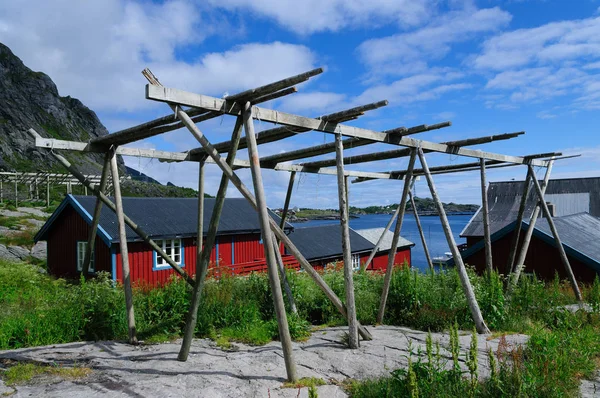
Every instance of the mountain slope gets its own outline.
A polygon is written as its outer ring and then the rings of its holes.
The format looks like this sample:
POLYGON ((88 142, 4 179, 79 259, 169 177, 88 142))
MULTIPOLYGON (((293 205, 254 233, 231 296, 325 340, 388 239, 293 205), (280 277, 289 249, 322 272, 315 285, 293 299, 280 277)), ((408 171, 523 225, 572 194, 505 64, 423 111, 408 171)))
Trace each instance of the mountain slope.
MULTIPOLYGON (((46 151, 36 149, 31 138, 27 132, 28 128, 33 128, 44 137, 87 142, 93 138, 108 134, 107 130, 101 123, 95 113, 77 99, 68 96, 61 97, 55 84, 45 73, 32 71, 6 46, 0 43, 0 171, 45 171, 66 172, 46 151)), ((68 153, 64 155, 84 173, 100 174, 103 158, 101 154, 68 153)), ((118 157, 119 163, 123 165, 122 157, 118 157)))

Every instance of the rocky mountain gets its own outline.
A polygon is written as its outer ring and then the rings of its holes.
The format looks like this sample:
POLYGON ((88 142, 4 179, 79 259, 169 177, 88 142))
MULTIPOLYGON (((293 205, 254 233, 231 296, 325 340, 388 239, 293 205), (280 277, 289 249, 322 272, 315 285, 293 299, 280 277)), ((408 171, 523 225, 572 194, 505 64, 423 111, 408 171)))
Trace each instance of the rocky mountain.
MULTIPOLYGON (((65 172, 64 168, 43 150, 36 149, 31 138, 27 132, 28 128, 33 128, 44 137, 87 142, 93 138, 108 134, 107 130, 101 123, 95 113, 78 100, 69 96, 64 97, 60 96, 57 88, 49 76, 41 72, 35 72, 30 69, 6 46, 0 43, 0 171, 46 171, 65 172)), ((84 173, 100 174, 103 158, 102 154, 68 153, 63 154, 84 173)), ((124 166, 122 158, 118 157, 120 165, 124 166)))

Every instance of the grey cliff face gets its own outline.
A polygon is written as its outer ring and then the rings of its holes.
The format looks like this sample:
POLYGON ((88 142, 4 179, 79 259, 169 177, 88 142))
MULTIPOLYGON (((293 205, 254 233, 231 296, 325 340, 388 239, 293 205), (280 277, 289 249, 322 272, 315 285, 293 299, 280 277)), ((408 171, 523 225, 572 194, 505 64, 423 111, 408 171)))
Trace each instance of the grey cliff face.
MULTIPOLYGON (((95 113, 77 99, 69 97, 61 97, 55 84, 45 73, 32 71, 7 47, 0 42, 0 171, 45 171, 66 172, 45 150, 36 149, 31 138, 27 132, 28 128, 33 128, 44 137, 87 142, 91 139, 108 134, 107 130, 101 123, 95 113)), ((67 158, 85 173, 100 174, 104 156, 100 154, 71 153, 65 153, 67 158)), ((123 164, 121 157, 118 163, 123 164)))

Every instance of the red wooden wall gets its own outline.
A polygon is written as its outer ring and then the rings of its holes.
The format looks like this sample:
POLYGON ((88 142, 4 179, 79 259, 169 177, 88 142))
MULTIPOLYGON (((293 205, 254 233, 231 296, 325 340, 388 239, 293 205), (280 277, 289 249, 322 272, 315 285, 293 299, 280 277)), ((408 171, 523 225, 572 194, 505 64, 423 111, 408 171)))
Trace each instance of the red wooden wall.
MULTIPOLYGON (((558 272, 560 278, 564 280, 567 276, 560 258, 558 249, 533 235, 526 259, 524 272, 531 273, 535 272, 538 277, 545 280, 553 280, 556 272, 558 272)), ((512 232, 498 239, 492 243, 492 250, 493 266, 501 273, 506 274, 506 267, 513 237, 512 232)), ((569 261, 576 279, 583 282, 593 282, 596 272, 574 257, 569 256, 569 261)), ((465 263, 475 267, 478 273, 483 273, 485 266, 485 251, 482 247, 480 250, 465 259, 465 263)), ((519 250, 522 246, 522 241, 525 233, 521 233, 520 237, 519 250)))
MULTIPOLYGON (((371 270, 386 270, 387 266, 388 258, 388 252, 379 252, 373 259, 368 269, 371 270)), ((408 266, 411 266, 411 249, 409 248, 398 250, 395 256, 394 265, 404 265, 405 261, 408 266)), ((369 254, 361 256, 361 263, 368 261, 369 254)))
MULTIPOLYGON (((87 241, 88 237, 89 227, 82 217, 71 207, 67 205, 60 217, 55 220, 52 230, 48 235, 47 248, 47 262, 50 273, 58 277, 73 278, 77 278, 79 273, 76 271, 77 257, 77 241, 87 241)), ((111 272, 111 261, 110 250, 104 241, 97 235, 95 245, 95 267, 96 271, 104 271, 111 272)))

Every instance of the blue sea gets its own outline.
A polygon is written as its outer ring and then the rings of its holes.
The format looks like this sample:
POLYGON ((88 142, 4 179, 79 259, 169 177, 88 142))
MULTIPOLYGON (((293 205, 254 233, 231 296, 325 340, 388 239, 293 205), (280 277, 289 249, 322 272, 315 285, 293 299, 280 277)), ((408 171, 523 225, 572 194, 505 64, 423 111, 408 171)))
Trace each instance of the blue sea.
MULTIPOLYGON (((420 219, 425 234, 425 238, 432 257, 441 256, 446 252, 450 251, 438 216, 421 216, 420 219)), ((412 261, 413 267, 423 271, 427 270, 427 264, 415 219, 412 214, 406 214, 404 220, 400 235, 416 244, 412 250, 412 261)), ((354 229, 365 229, 370 228, 385 227, 392 215, 364 215, 358 218, 352 218, 350 221, 350 227, 354 229)), ((457 244, 466 243, 465 239, 459 237, 460 233, 472 217, 471 215, 449 215, 448 218, 453 234, 457 244)), ((339 220, 313 220, 305 222, 295 223, 293 225, 299 228, 311 226, 333 224, 339 224, 339 220)), ((391 230, 395 229, 392 225, 391 230)))

